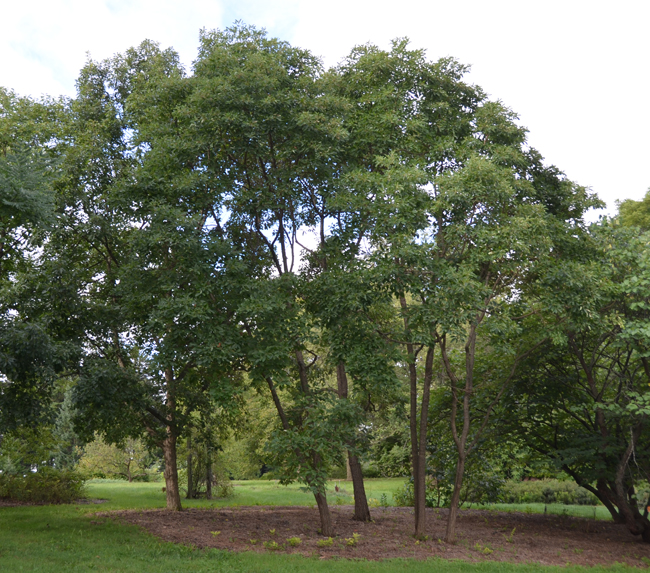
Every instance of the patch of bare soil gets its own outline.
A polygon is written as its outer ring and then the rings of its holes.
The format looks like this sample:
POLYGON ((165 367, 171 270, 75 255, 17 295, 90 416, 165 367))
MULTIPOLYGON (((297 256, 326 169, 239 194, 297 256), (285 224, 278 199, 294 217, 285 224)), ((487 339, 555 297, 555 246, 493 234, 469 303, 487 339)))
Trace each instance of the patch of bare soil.
POLYGON ((625 527, 608 522, 557 516, 472 510, 461 511, 458 523, 458 542, 453 545, 439 541, 444 535, 447 510, 427 510, 428 539, 417 541, 412 537, 413 525, 412 509, 406 508, 374 509, 372 523, 353 522, 351 507, 331 507, 332 517, 337 534, 331 546, 321 546, 324 539, 318 532, 319 518, 317 510, 304 507, 260 507, 190 509, 180 512, 163 510, 119 511, 95 515, 116 517, 122 522, 138 525, 163 540, 191 545, 201 548, 215 548, 236 551, 273 551, 325 558, 338 557, 376 560, 396 557, 423 559, 434 557, 472 561, 498 561, 535 563, 551 565, 589 565, 621 563, 643 567, 650 565, 650 546, 631 535, 625 527), (356 545, 347 540, 354 539, 354 533, 358 534, 356 545), (291 538, 298 538, 300 542, 289 543, 291 538))

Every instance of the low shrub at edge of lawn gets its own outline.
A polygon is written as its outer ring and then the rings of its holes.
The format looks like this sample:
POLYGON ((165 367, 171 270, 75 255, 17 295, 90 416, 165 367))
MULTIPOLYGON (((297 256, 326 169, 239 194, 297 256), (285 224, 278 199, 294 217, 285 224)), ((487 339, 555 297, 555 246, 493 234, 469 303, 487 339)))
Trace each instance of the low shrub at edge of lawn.
POLYGON ((25 474, 0 474, 0 498, 18 502, 41 503, 70 503, 83 497, 85 477, 77 472, 70 470, 57 470, 49 468, 42 468, 35 472, 29 472, 25 474))

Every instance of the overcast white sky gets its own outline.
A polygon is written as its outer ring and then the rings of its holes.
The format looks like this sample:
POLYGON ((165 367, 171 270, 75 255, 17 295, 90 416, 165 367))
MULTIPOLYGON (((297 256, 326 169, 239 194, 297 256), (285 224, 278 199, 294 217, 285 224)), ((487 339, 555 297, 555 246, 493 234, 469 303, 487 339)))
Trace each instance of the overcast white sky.
POLYGON ((355 45, 370 42, 386 48, 392 38, 409 36, 413 47, 425 48, 431 60, 450 55, 473 67, 469 79, 514 110, 529 130, 529 142, 576 182, 588 186, 607 202, 612 214, 615 199, 641 199, 650 185, 650 114, 648 110, 650 85, 650 3, 646 0, 563 0, 526 1, 522 0, 402 0, 393 2, 357 0, 183 0, 34 0, 3 5, 0 33, 0 83, 23 95, 74 95, 74 82, 89 52, 93 59, 104 59, 147 38, 176 49, 189 70, 197 51, 199 28, 224 28, 237 19, 267 29, 269 33, 320 55, 326 65, 334 65, 355 45))

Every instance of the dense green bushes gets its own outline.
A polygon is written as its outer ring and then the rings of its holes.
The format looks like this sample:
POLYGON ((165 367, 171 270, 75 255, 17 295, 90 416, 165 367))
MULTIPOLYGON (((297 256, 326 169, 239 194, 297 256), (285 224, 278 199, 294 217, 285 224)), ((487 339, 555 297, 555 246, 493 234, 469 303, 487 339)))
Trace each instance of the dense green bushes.
POLYGON ((568 505, 596 505, 600 503, 592 493, 571 481, 563 481, 552 479, 543 479, 545 480, 525 481, 520 482, 514 481, 508 481, 504 486, 502 496, 505 503, 556 503, 568 505))
POLYGON ((49 468, 42 468, 37 472, 29 472, 25 474, 0 474, 0 499, 7 499, 13 501, 35 503, 70 503, 84 496, 84 476, 72 470, 56 470, 49 468))
MULTIPOLYGON (((553 479, 544 479, 531 481, 519 481, 511 480, 501 483, 498 488, 494 483, 491 488, 479 488, 483 493, 479 500, 474 491, 463 492, 460 499, 464 503, 477 503, 502 502, 515 504, 536 503, 574 505, 599 505, 599 501, 592 493, 571 481, 564 481, 553 479)), ((435 480, 428 480, 426 494, 426 506, 431 507, 446 507, 448 503, 448 495, 436 496, 437 492, 445 487, 435 487, 435 480)), ((408 480, 392 497, 396 506, 413 506, 413 485, 408 480)))

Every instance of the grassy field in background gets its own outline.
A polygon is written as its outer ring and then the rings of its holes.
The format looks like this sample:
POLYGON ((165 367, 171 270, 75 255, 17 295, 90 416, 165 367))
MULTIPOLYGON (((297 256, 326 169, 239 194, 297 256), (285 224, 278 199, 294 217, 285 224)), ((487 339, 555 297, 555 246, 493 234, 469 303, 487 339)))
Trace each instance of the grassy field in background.
POLYGON ((590 519, 611 520, 611 516, 608 510, 602 505, 597 506, 579 505, 548 504, 538 503, 514 504, 494 503, 495 504, 472 505, 471 509, 485 509, 503 512, 546 513, 552 515, 563 515, 590 519))
MULTIPOLYGON (((221 500, 182 500, 184 507, 209 507, 267 505, 286 505, 315 506, 313 495, 297 484, 287 486, 279 485, 276 481, 262 480, 247 480, 243 481, 233 481, 235 496, 221 500)), ((162 491, 162 483, 136 483, 128 484, 119 480, 93 480, 87 484, 88 497, 110 499, 109 503, 102 506, 109 509, 165 507, 165 495, 162 491)), ((528 513, 544 513, 545 509, 549 514, 601 519, 611 519, 610 515, 604 506, 589 506, 533 503, 519 504, 496 503, 480 505, 474 504, 470 508, 510 512, 517 511, 528 513)), ((404 483, 404 478, 384 478, 364 480, 367 495, 371 504, 375 506, 385 503, 393 505, 393 495, 404 483)), ((331 505, 353 505, 352 483, 341 480, 332 480, 328 500, 331 505), (339 486, 339 493, 334 490, 335 484, 339 486)))
MULTIPOLYGON (((99 480, 88 483, 88 497, 109 499, 101 505, 83 504, 60 506, 29 506, 0 508, 0 571, 70 572, 87 571, 161 573, 186 572, 296 572, 308 570, 315 572, 351 573, 408 571, 415 573, 435 571, 450 573, 459 571, 482 573, 539 571, 539 566, 485 562, 478 564, 440 560, 421 562, 406 560, 375 562, 352 560, 326 560, 274 554, 236 553, 213 550, 206 551, 159 541, 152 536, 134 527, 120 524, 111 520, 99 520, 93 516, 94 512, 128 508, 137 509, 164 507, 166 498, 159 483, 129 483, 117 481, 99 480)), ((260 481, 236 482, 235 496, 228 500, 183 500, 185 507, 216 507, 232 505, 312 505, 313 497, 296 486, 284 487, 274 482, 260 481)), ((393 493, 404 481, 400 479, 367 480, 368 497, 379 500, 383 492, 391 502, 393 493)), ((586 569, 544 567, 545 571, 555 570, 567 573, 586 569)), ((347 496, 344 490, 340 495, 330 494, 330 501, 335 504, 337 496, 346 501, 347 496)), ((615 571, 624 567, 610 568, 593 568, 588 571, 615 571)), ((351 485, 342 481, 339 486, 351 494, 351 485)), ((540 504, 527 504, 533 509, 540 504)))
MULTIPOLYGON (((263 480, 248 480, 244 481, 233 481, 235 496, 221 500, 187 500, 183 498, 182 502, 185 507, 216 507, 238 505, 242 506, 261 505, 286 505, 315 506, 314 494, 295 484, 286 486, 280 485, 275 481, 263 480)), ((127 484, 123 481, 115 480, 94 480, 87 483, 87 493, 90 498, 108 499, 109 503, 102 506, 112 509, 135 507, 143 508, 165 507, 165 495, 162 491, 163 483, 137 483, 127 484)), ((391 506, 393 493, 404 484, 404 478, 394 478, 390 479, 370 479, 365 481, 366 493, 372 504, 379 504, 382 500, 382 494, 391 506)), ((352 483, 341 480, 333 480, 328 495, 329 504, 353 505, 352 483), (335 485, 339 487, 339 492, 335 492, 335 485)))

